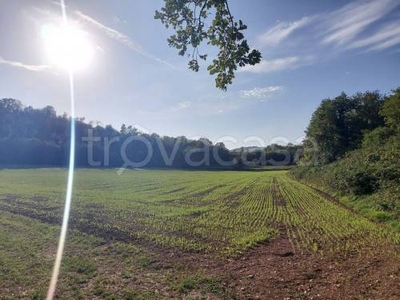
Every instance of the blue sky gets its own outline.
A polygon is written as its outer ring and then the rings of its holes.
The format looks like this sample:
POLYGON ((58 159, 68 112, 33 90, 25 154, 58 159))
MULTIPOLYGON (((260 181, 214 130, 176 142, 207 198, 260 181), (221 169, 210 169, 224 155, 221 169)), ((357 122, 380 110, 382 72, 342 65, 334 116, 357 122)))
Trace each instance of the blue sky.
MULTIPOLYGON (((198 74, 187 69, 187 61, 167 46, 166 40, 170 33, 160 22, 154 19, 154 11, 162 6, 162 0, 76 1, 66 0, 70 22, 84 30, 95 49, 95 54, 90 67, 75 74, 77 116, 85 117, 86 121, 100 121, 103 125, 110 124, 119 129, 122 123, 135 125, 144 131, 173 136, 185 135, 190 138, 207 137, 214 141, 223 141, 230 148, 246 145, 264 145, 274 142, 299 142, 312 114, 323 98, 334 97, 344 91, 350 95, 359 91, 376 90, 386 93, 400 85, 400 0, 352 1, 289 0, 285 1, 271 0, 230 0, 230 7, 234 16, 249 25, 246 35, 251 45, 262 51, 263 62, 255 67, 242 69, 226 93, 218 90, 214 87, 214 78, 208 75, 205 63, 198 74)), ((69 112, 69 94, 67 76, 63 70, 51 65, 43 49, 41 29, 44 25, 60 22, 60 9, 55 0, 0 0, 0 98, 9 97, 21 100, 24 104, 36 107, 54 106, 58 113, 69 112)), ((204 52, 215 53, 213 49, 203 46, 204 52)))

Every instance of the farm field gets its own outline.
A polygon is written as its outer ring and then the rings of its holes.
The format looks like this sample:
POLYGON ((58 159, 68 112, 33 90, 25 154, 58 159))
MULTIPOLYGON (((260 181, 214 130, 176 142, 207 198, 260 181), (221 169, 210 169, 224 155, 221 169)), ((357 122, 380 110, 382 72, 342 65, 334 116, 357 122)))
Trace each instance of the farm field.
MULTIPOLYGON (((118 176, 116 170, 97 170, 81 169, 76 171, 70 226, 57 294, 60 299, 325 299, 398 299, 400 271, 399 248, 400 236, 386 227, 373 223, 349 210, 332 198, 289 178, 284 171, 247 172, 221 171, 129 170, 118 176)), ((63 209, 67 172, 62 169, 0 170, 0 299, 28 298, 41 299, 45 296, 56 251, 63 209)))

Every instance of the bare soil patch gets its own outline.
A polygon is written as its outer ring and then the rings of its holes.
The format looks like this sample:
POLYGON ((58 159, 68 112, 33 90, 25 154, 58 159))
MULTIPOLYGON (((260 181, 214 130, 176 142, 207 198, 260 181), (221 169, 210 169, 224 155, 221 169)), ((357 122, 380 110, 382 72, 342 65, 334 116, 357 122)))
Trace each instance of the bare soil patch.
POLYGON ((400 299, 400 260, 393 255, 389 255, 383 248, 380 254, 355 254, 344 257, 317 254, 308 252, 296 252, 285 235, 281 235, 273 240, 260 245, 235 258, 217 259, 204 255, 200 255, 177 252, 169 252, 158 259, 168 265, 179 262, 185 265, 185 273, 196 269, 207 274, 221 278, 221 284, 224 290, 224 295, 209 295, 209 299, 303 299, 400 299))

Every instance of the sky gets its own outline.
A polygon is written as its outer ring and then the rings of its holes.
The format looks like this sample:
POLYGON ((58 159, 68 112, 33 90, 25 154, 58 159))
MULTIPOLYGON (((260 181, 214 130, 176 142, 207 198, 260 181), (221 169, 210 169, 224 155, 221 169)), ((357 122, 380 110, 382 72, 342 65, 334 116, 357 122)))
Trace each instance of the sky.
MULTIPOLYGON (((141 131, 171 136, 206 137, 215 142, 224 142, 228 148, 247 146, 265 146, 271 143, 299 143, 313 113, 323 99, 336 97, 343 91, 350 95, 357 92, 378 90, 386 94, 400 85, 400 0, 350 1, 334 0, 229 0, 232 15, 248 25, 245 35, 251 46, 261 51, 263 57, 261 63, 253 67, 244 67, 238 71, 233 84, 224 93, 215 87, 214 78, 206 72, 207 64, 202 62, 200 72, 196 73, 187 69, 187 59, 178 55, 176 50, 168 47, 166 40, 172 32, 154 18, 154 12, 162 7, 163 0, 90 0, 84 1, 66 0, 69 22, 84 31, 87 39, 94 48, 94 54, 89 66, 74 73, 77 116, 105 125, 110 124, 118 130, 122 124, 137 126, 141 131)), ((40 108, 50 105, 60 114, 70 112, 68 77, 66 71, 52 64, 44 48, 43 27, 61 23, 61 10, 57 0, 0 0, 0 98, 16 98, 25 105, 40 108)), ((211 56, 217 52, 204 44, 200 49, 211 56)))

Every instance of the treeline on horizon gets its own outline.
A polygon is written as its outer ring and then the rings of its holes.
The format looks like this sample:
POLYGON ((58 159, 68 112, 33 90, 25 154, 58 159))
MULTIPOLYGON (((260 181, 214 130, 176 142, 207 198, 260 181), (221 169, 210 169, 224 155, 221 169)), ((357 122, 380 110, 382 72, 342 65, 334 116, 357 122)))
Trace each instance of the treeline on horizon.
MULTIPOLYGON (((122 167, 181 168, 225 168, 242 169, 269 165, 282 166, 296 163, 301 153, 302 146, 290 144, 286 146, 271 145, 264 149, 249 151, 244 148, 231 151, 227 149, 223 143, 214 144, 206 138, 195 140, 189 139, 184 136, 173 137, 142 133, 133 127, 124 125, 118 130, 109 125, 103 126, 95 125, 80 118, 75 121, 76 131, 75 142, 76 156, 75 163, 77 167, 107 167, 118 168, 122 167)), ((70 135, 70 120, 67 114, 58 115, 53 107, 49 106, 40 109, 24 106, 20 101, 9 98, 2 98, 0 102, 0 166, 67 166, 69 157, 70 135)))

